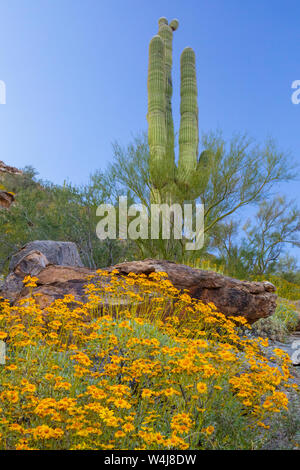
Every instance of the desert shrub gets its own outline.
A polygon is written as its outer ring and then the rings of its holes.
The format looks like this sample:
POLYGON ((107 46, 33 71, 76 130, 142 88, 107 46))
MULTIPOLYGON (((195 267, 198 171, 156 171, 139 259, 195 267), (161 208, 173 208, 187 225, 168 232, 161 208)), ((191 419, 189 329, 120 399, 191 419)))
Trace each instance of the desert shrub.
POLYGON ((274 341, 286 342, 288 334, 288 331, 284 323, 273 315, 269 317, 260 319, 253 324, 252 329, 252 333, 257 336, 264 338, 268 338, 274 341))
POLYGON ((299 319, 299 315, 288 302, 283 302, 277 305, 275 313, 271 316, 266 318, 262 318, 257 321, 252 327, 252 333, 257 336, 260 336, 264 338, 268 338, 274 341, 286 342, 289 332, 294 331, 298 325, 299 319))
POLYGON ((156 273, 148 277, 131 275, 125 279, 116 272, 109 274, 99 270, 99 276, 90 280, 86 288, 88 303, 77 302, 71 295, 56 301, 44 310, 39 307, 39 297, 34 291, 36 279, 24 279, 32 295, 12 307, 6 301, 2 302, 0 317, 0 339, 5 341, 7 346, 7 360, 0 373, 0 449, 234 449, 261 448, 270 418, 289 408, 286 392, 290 387, 289 356, 280 350, 273 350, 278 362, 278 367, 270 366, 261 351, 269 343, 262 338, 251 339, 237 335, 237 326, 247 324, 243 317, 224 317, 212 304, 206 305, 178 292, 164 276, 156 273))
POLYGON ((294 331, 296 328, 299 322, 299 313, 294 309, 292 305, 291 305, 286 302, 281 302, 277 307, 274 315, 274 319, 278 319, 285 327, 288 331, 294 331))

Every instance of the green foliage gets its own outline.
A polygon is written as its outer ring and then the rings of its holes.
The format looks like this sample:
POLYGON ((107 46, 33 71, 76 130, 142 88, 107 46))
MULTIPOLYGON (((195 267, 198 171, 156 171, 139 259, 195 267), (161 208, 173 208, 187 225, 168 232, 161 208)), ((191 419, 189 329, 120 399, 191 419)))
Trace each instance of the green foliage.
POLYGON ((3 302, 0 323, 1 337, 5 339, 9 353, 6 365, 0 375, 0 402, 3 415, 0 448, 9 450, 52 449, 95 450, 125 449, 160 450, 261 449, 270 436, 269 423, 276 415, 279 419, 288 408, 289 402, 285 389, 291 390, 288 357, 275 354, 274 363, 270 366, 262 349, 262 341, 239 336, 239 325, 246 325, 243 317, 226 318, 211 305, 205 305, 176 290, 170 282, 157 272, 148 277, 132 275, 124 278, 103 272, 86 287, 87 303, 77 302, 74 317, 74 306, 68 296, 49 305, 47 319, 32 295, 26 304, 12 307, 3 302), (182 312, 189 309, 189 314, 183 318, 182 312), (19 334, 11 334, 18 327, 19 334))
MULTIPOLYGON (((166 18, 160 18, 158 34, 152 38, 149 49, 148 88, 148 140, 145 135, 137 138, 124 149, 118 143, 114 143, 114 161, 110 168, 109 177, 120 188, 131 195, 135 202, 144 204, 149 209, 150 203, 166 203, 170 205, 174 203, 199 202, 204 204, 204 228, 205 240, 203 249, 189 254, 189 263, 207 254, 216 241, 216 237, 224 221, 233 214, 247 205, 261 203, 268 198, 275 184, 295 178, 295 166, 288 155, 278 149, 273 139, 268 139, 262 146, 244 134, 234 135, 229 142, 225 141, 220 131, 204 134, 201 142, 203 150, 199 155, 198 115, 195 53, 190 47, 183 50, 181 57, 181 90, 179 144, 178 155, 175 154, 176 146, 172 110, 172 50, 173 32, 178 28, 178 22, 174 19, 169 25, 166 18)), ((178 240, 171 236, 171 240, 138 240, 134 241, 143 255, 183 262, 186 256, 185 249, 186 239, 178 240)), ((247 267, 237 252, 235 257, 230 259, 226 269, 231 272, 238 272, 238 277, 247 277, 247 267)), ((227 260, 221 259, 219 263, 225 265, 227 260)))
POLYGON ((260 319, 253 324, 252 329, 252 333, 257 336, 264 338, 268 338, 274 341, 286 342, 288 333, 288 331, 286 327, 282 321, 273 315, 269 317, 260 319))
POLYGON ((5 186, 16 194, 16 200, 9 210, 0 210, 0 272, 5 270, 13 253, 20 249, 27 242, 35 240, 54 240, 71 241, 77 244, 83 263, 92 268, 110 265, 123 260, 129 255, 130 243, 123 243, 117 240, 110 240, 100 241, 96 235, 96 227, 98 220, 96 216, 96 209, 102 203, 111 201, 111 193, 109 182, 102 173, 98 172, 91 176, 88 184, 78 187, 68 183, 61 186, 37 180, 33 169, 28 168, 21 177, 10 175, 5 181, 5 186))
POLYGON ((268 201, 266 200, 261 203, 253 224, 249 220, 244 229, 247 238, 244 244, 247 251, 250 255, 251 269, 254 274, 259 274, 266 273, 274 270, 284 249, 288 244, 292 246, 300 247, 300 240, 299 236, 300 230, 300 211, 291 201, 287 201, 285 197, 278 197, 268 201))
POLYGON ((270 339, 275 341, 286 342, 289 332, 294 331, 299 323, 299 313, 287 302, 283 301, 277 305, 276 311, 271 317, 259 319, 252 327, 252 330, 255 335, 270 339))
POLYGON ((272 318, 279 320, 285 327, 288 331, 294 331, 296 328, 298 324, 300 319, 299 314, 293 307, 293 306, 286 302, 283 302, 278 305, 276 309, 275 313, 272 318))
MULTIPOLYGON (((258 144, 244 135, 233 136, 228 143, 224 140, 220 132, 211 133, 203 135, 202 142, 204 149, 214 156, 209 166, 210 170, 210 176, 205 189, 196 201, 204 204, 204 216, 205 244, 201 252, 197 251, 189 254, 196 259, 204 256, 212 250, 222 248, 224 237, 223 231, 224 222, 230 221, 230 217, 250 204, 258 204, 264 200, 268 200, 274 185, 283 181, 288 181, 296 176, 291 171, 291 163, 285 154, 277 149, 275 143, 270 140, 263 145, 258 144)), ((146 133, 138 136, 127 146, 123 147, 117 143, 114 144, 114 160, 109 169, 109 176, 113 188, 117 187, 121 194, 129 193, 136 203, 143 203, 147 208, 153 200, 153 190, 149 166, 150 156, 146 133)), ((160 257, 176 260, 181 262, 187 254, 184 250, 184 239, 181 245, 177 239, 175 244, 165 240, 152 241, 146 240, 138 242, 140 248, 144 250, 145 256, 160 257)), ((238 253, 234 254, 232 249, 230 259, 227 259, 227 246, 223 248, 221 264, 227 264, 229 275, 236 275, 241 278, 248 278, 248 269, 240 258, 238 253)), ((161 190, 156 190, 155 194, 159 200, 166 199, 166 194, 161 190)), ((235 222, 237 232, 240 227, 237 220, 235 222)), ((170 194, 168 202, 173 202, 170 194)), ((229 247, 234 248, 232 242, 229 247)))
POLYGON ((225 265, 228 274, 239 278, 246 278, 250 276, 269 275, 277 273, 282 277, 287 276, 291 279, 296 279, 296 275, 291 275, 297 268, 295 259, 287 253, 287 246, 300 247, 299 235, 300 231, 300 211, 292 201, 288 201, 283 197, 277 197, 270 200, 266 199, 260 203, 256 214, 243 225, 238 220, 230 219, 218 224, 214 229, 212 246, 218 250, 221 262, 225 265))

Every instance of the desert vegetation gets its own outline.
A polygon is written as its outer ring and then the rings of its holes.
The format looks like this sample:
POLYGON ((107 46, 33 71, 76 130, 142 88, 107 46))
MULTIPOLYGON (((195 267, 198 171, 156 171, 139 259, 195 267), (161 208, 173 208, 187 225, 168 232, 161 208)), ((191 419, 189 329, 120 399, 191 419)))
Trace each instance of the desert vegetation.
MULTIPOLYGON (((1 374, 1 399, 0 442, 3 449, 260 449, 268 439, 268 430, 275 415, 288 411, 288 399, 285 392, 298 386, 290 383, 289 358, 280 348, 273 351, 278 367, 271 366, 263 354, 269 340, 259 338, 251 341, 240 329, 250 328, 243 317, 228 318, 216 311, 213 305, 206 305, 175 289, 162 272, 148 276, 129 275, 127 279, 102 271, 85 287, 90 299, 84 305, 69 297, 57 301, 46 310, 41 310, 34 294, 14 308, 3 302, 0 320, 0 337, 6 341, 8 349, 8 360, 1 374), (99 307, 107 297, 119 299, 114 305, 99 307), (128 308, 123 308, 121 300, 129 299, 128 308)), ((35 287, 37 279, 27 277, 23 282, 31 289, 35 287)))
POLYGON ((0 339, 6 346, 6 363, 0 366, 0 450, 118 449, 146 450, 175 449, 261 449, 274 447, 273 433, 280 429, 285 437, 279 446, 296 449, 299 444, 299 390, 289 355, 273 342, 286 342, 299 325, 300 271, 289 249, 300 246, 300 212, 295 202, 287 200, 280 190, 280 184, 295 179, 297 175, 294 162, 271 138, 262 144, 241 133, 226 141, 220 130, 199 135, 195 52, 190 48, 184 49, 181 56, 181 119, 177 146, 172 113, 172 40, 179 23, 160 18, 158 34, 150 41, 148 80, 148 133, 138 134, 125 148, 116 141, 113 145, 111 162, 108 168, 95 171, 85 185, 77 186, 69 182, 59 185, 39 179, 36 170, 27 166, 20 172, 0 172, 0 190, 11 195, 11 206, 0 208, 0 282, 8 274, 11 257, 27 243, 36 240, 70 241, 77 245, 83 265, 94 270, 84 286, 85 302, 69 294, 44 306, 35 288, 39 285, 38 276, 22 276, 26 294, 11 303, 4 297, 0 298, 0 339), (268 281, 277 287, 278 300, 275 313, 250 325, 242 314, 223 314, 212 304, 195 298, 187 290, 175 288, 164 272, 123 276, 118 269, 110 271, 104 268, 125 261, 139 260, 147 257, 169 260, 204 271, 213 271, 241 280, 257 282, 268 281), (201 250, 190 252, 185 251, 186 239, 97 239, 97 207, 104 203, 112 204, 118 212, 118 200, 124 194, 130 203, 141 203, 149 210, 151 203, 183 204, 190 201, 204 204, 205 242, 201 250))

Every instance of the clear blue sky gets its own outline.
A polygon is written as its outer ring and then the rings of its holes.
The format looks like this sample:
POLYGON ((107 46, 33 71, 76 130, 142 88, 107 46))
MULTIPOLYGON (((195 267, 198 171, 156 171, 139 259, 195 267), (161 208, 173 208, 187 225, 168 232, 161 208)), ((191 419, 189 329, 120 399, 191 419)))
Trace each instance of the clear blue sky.
MULTIPOLYGON (((132 133, 146 129, 148 43, 157 30, 157 21, 160 16, 179 19, 180 25, 174 36, 174 97, 173 106, 177 127, 179 104, 179 56, 184 47, 191 46, 195 49, 197 61, 200 131, 221 128, 227 137, 236 131, 246 131, 260 140, 270 135, 276 138, 281 148, 291 151, 300 163, 300 107, 291 103, 291 83, 300 78, 300 0, 83 0, 0 0, 0 80, 5 81, 7 88, 7 105, 0 105, 0 159, 19 168, 31 163, 39 172, 41 177, 59 183, 65 180, 83 184, 94 169, 105 168, 112 157, 111 143, 116 139, 125 144, 130 140, 132 133)), ((286 190, 300 201, 298 183, 294 183, 286 190)))
POLYGON ((21 167, 31 163, 39 172, 41 177, 60 183, 66 178, 77 184, 86 181, 90 172, 98 168, 104 168, 112 158, 111 143, 115 138, 126 144, 133 133, 146 128, 148 42, 157 31, 157 19, 161 16, 179 19, 180 25, 174 36, 174 106, 175 120, 178 125, 179 93, 179 54, 185 46, 192 46, 196 50, 199 94, 199 122, 201 131, 220 128, 228 135, 235 131, 247 131, 260 140, 272 134, 281 147, 291 151, 300 162, 300 107, 291 103, 291 82, 300 78, 300 2, 295 0, 153 0, 149 1, 123 0, 0 0, 0 79, 7 83, 7 105, 0 105, 0 156, 6 163, 21 167))

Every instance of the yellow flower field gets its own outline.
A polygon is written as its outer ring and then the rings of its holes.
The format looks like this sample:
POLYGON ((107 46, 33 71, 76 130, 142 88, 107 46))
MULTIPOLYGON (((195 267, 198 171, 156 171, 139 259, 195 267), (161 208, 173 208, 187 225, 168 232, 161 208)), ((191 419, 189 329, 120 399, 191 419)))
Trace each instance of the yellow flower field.
POLYGON ((0 365, 0 449, 243 449, 260 447, 272 417, 287 410, 288 402, 286 392, 290 387, 289 357, 280 350, 274 351, 278 362, 278 367, 271 367, 262 351, 268 340, 251 340, 241 332, 247 327, 244 317, 227 318, 210 305, 191 299, 187 293, 180 294, 165 277, 164 273, 156 273, 146 277, 132 274, 126 277, 99 271, 97 278, 91 279, 86 287, 88 302, 82 303, 69 296, 55 302, 45 310, 40 309, 34 290, 36 279, 28 278, 24 281, 31 290, 31 295, 12 308, 4 299, 0 304, 0 338, 5 341, 7 348, 6 365, 0 365))

